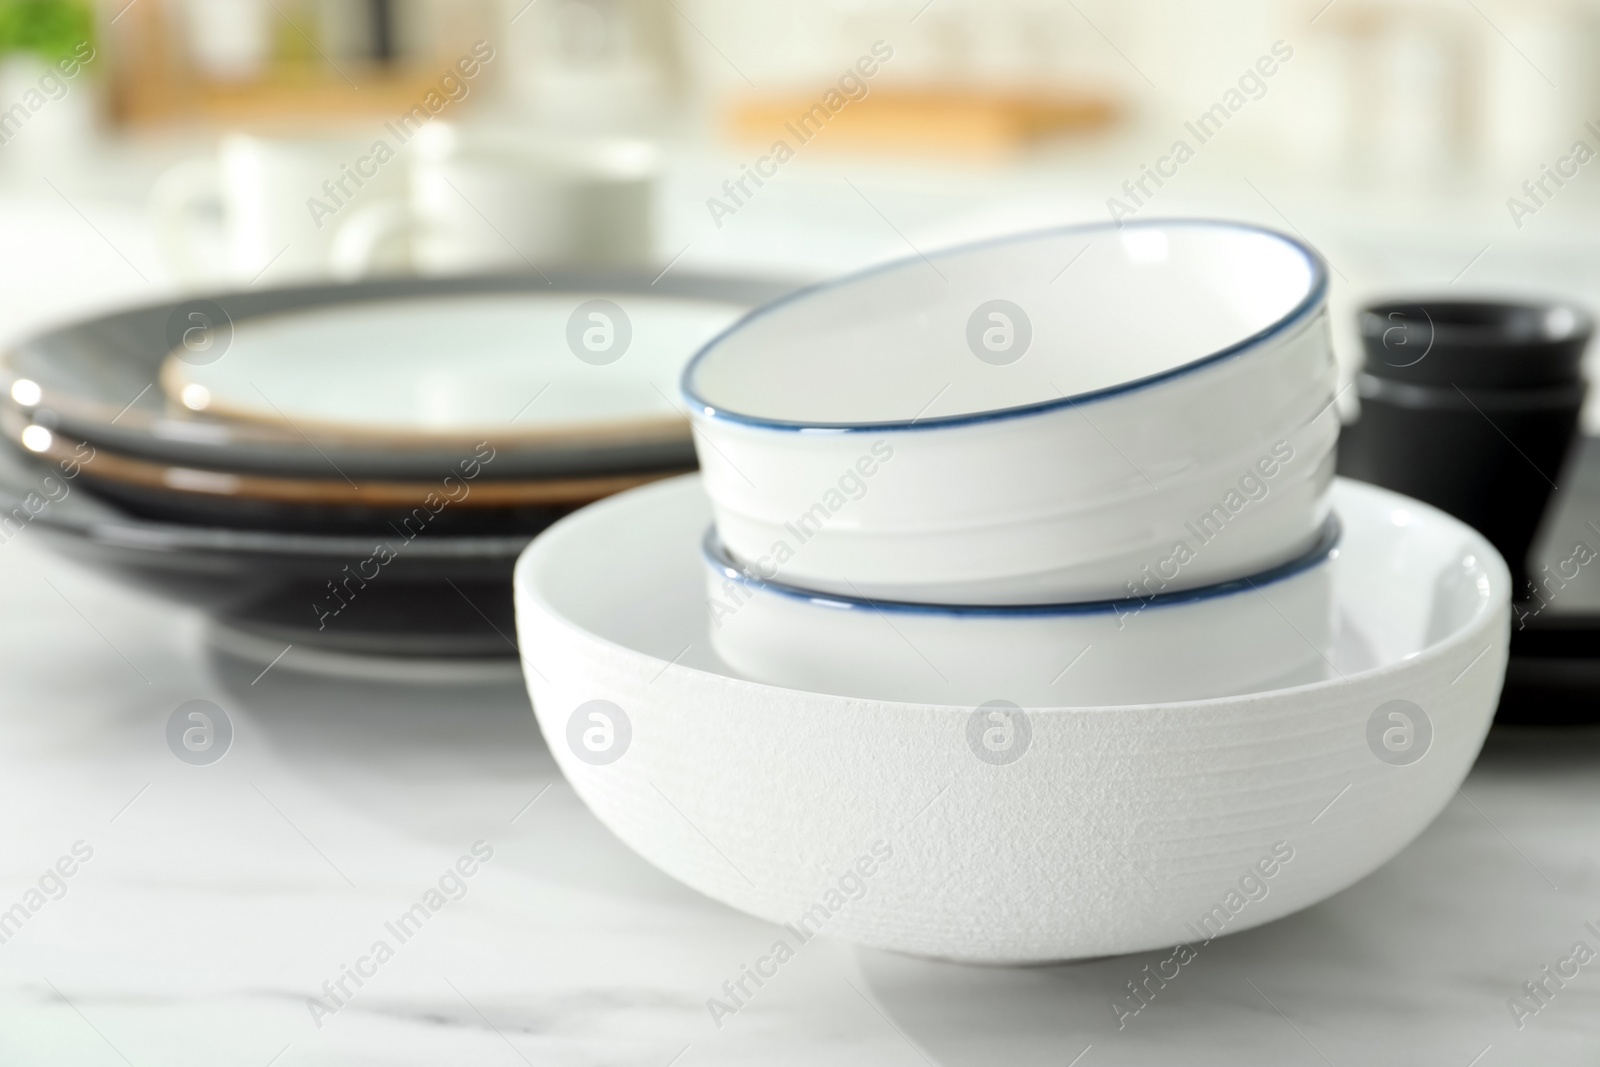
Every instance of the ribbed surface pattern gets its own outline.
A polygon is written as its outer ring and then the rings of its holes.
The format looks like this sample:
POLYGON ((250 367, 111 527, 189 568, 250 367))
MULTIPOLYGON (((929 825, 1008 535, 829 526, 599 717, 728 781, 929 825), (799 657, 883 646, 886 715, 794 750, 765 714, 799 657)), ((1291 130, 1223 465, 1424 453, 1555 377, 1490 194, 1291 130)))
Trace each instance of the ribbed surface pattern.
MULTIPOLYGON (((1189 704, 1028 711, 1032 743, 1020 761, 998 766, 976 759, 965 734, 970 709, 860 701, 759 685, 685 663, 708 663, 697 650, 679 660, 625 648, 570 620, 535 585, 578 539, 621 571, 649 573, 651 559, 616 557, 623 542, 675 537, 670 487, 634 493, 572 520, 525 558, 517 579, 519 627, 532 700, 553 754, 584 801, 610 829, 652 863, 711 897, 776 922, 795 922, 807 913, 830 935, 918 954, 986 961, 1048 960, 1122 953, 1201 938, 1199 925, 1280 841, 1294 852, 1249 900, 1212 923, 1232 933, 1304 907, 1359 879, 1393 856, 1439 813, 1474 760, 1493 713, 1505 664, 1508 629, 1505 568, 1474 533, 1402 497, 1341 486, 1358 561, 1374 554, 1374 524, 1398 502, 1412 508, 1411 527, 1377 529, 1376 537, 1410 545, 1429 536, 1457 543, 1456 558, 1435 559, 1432 573, 1387 578, 1395 596, 1435 597, 1436 575, 1453 563, 1479 567, 1474 605, 1455 608, 1456 628, 1405 659, 1391 647, 1380 666, 1301 689, 1189 704), (631 746, 616 763, 595 767, 575 758, 565 733, 572 710, 593 698, 616 702, 632 720, 631 746), (1431 717, 1434 739, 1424 758, 1404 767, 1381 762, 1368 747, 1368 719, 1393 698, 1414 701, 1431 717), (858 880, 847 873, 881 841, 892 852, 858 880), (855 900, 830 896, 843 877, 855 900)), ((1343 609, 1357 627, 1386 604, 1347 603, 1343 609)), ((1418 619, 1437 620, 1441 607, 1411 604, 1418 619)), ((627 604, 614 572, 604 597, 627 604)), ((674 638, 705 646, 703 630, 674 638)))

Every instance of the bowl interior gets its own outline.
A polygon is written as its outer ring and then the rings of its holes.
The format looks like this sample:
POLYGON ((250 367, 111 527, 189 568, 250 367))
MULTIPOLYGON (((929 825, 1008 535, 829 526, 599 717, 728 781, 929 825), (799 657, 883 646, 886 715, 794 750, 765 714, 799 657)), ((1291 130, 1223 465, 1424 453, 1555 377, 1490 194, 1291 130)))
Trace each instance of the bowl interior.
POLYGON ((1409 330, 1421 331, 1430 323, 1436 336, 1441 336, 1452 345, 1487 345, 1510 346, 1569 341, 1592 331, 1592 324, 1581 310, 1566 304, 1522 304, 1493 301, 1449 300, 1420 301, 1396 301, 1374 305, 1363 310, 1360 325, 1365 336, 1378 336, 1398 324, 1409 330))
POLYGON ((960 417, 1098 395, 1154 379, 1239 349, 1298 320, 1318 305, 1325 287, 1325 271, 1316 256, 1290 237, 1242 225, 1197 221, 1079 227, 1014 237, 904 261, 819 287, 758 310, 704 348, 684 374, 683 389, 693 406, 749 421, 810 426, 880 424, 960 417))
MULTIPOLYGON (((700 541, 711 512, 697 476, 690 475, 620 494, 558 523, 536 541, 518 572, 519 595, 534 595, 576 625, 613 644, 688 667, 738 678, 711 650, 700 541)), ((1334 589, 1341 633, 1332 661, 1341 676, 1315 685, 1336 685, 1356 675, 1405 660, 1465 629, 1507 595, 1508 579, 1492 547, 1478 534, 1435 509, 1386 490, 1342 479, 1336 482, 1332 501, 1344 524, 1334 589)))
POLYGON ((1586 311, 1569 303, 1522 303, 1433 299, 1376 304, 1364 308, 1358 320, 1366 355, 1365 371, 1379 377, 1425 384, 1468 387, 1533 388, 1579 381, 1581 361, 1593 331, 1593 321, 1586 311))

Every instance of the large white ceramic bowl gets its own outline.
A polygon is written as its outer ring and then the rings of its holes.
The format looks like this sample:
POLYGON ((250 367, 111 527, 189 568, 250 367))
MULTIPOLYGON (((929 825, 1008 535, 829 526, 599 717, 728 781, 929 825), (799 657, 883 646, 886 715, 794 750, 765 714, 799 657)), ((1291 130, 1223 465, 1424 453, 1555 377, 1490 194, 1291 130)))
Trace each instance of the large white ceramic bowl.
POLYGON ((750 314, 706 346, 686 368, 682 382, 720 535, 734 556, 797 586, 833 593, 929 603, 1045 603, 1127 596, 1126 585, 1182 543, 1205 552, 1179 579, 1190 588, 1257 572, 1300 554, 1314 541, 1326 515, 1338 421, 1332 406, 1336 376, 1325 309, 1326 270, 1314 251, 1279 233, 1239 224, 1195 220, 1078 227, 1020 236, 908 260, 805 291, 750 314))
POLYGON ((1330 516, 1312 549, 1272 569, 1228 582, 1171 593, 1160 579, 1141 587, 1134 598, 1061 604, 1009 606, 925 605, 814 593, 763 579, 735 561, 711 530, 703 540, 711 646, 721 659, 745 678, 792 688, 852 697, 974 706, 999 698, 1023 707, 1114 706, 1230 695, 1313 682, 1329 675, 1334 640, 1333 579, 1339 533, 1338 520, 1330 516))
POLYGON ((977 961, 1040 961, 1146 950, 1252 927, 1319 901, 1376 869, 1419 833, 1448 802, 1476 756, 1497 702, 1508 642, 1509 578, 1502 560, 1482 536, 1433 508, 1377 488, 1341 481, 1333 492, 1344 530, 1335 583, 1341 631, 1333 679, 1291 689, 1203 701, 1025 711, 856 699, 764 685, 734 677, 710 650, 700 543, 710 509, 695 477, 625 492, 564 519, 532 543, 514 577, 520 645, 537 718, 559 766, 598 819, 647 860, 706 895, 791 928, 771 932, 791 946, 816 932, 913 953, 977 961))

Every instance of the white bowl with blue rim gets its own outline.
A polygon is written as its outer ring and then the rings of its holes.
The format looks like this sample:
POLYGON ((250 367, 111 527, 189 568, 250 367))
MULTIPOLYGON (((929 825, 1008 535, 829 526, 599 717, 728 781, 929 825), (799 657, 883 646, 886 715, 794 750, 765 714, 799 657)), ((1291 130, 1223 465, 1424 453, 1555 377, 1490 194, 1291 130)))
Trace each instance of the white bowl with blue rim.
POLYGON ((998 700, 1017 707, 1118 706, 1227 696, 1316 682, 1328 676, 1335 637, 1332 589, 1340 526, 1331 514, 1310 550, 1265 572, 1195 589, 1162 592, 1152 586, 1124 599, 1042 605, 933 605, 821 594, 761 578, 731 556, 712 529, 703 540, 710 642, 721 660, 743 677, 772 685, 849 697, 976 706, 998 700))
POLYGON ((719 533, 732 555, 770 579, 833 594, 938 604, 1027 604, 1117 598, 1152 572, 1176 591, 1260 572, 1300 556, 1316 542, 1327 516, 1338 420, 1333 405, 1336 377, 1326 313, 1327 271, 1317 254, 1289 236, 1244 224, 1187 220, 1085 226, 1021 235, 906 260, 800 292, 750 314, 701 349, 681 380, 719 533))

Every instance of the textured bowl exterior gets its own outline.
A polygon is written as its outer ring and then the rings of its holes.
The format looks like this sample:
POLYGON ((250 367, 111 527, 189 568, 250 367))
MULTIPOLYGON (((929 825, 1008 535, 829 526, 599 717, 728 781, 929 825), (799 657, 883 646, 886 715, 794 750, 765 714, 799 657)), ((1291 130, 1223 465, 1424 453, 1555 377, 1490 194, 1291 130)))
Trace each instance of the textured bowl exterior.
MULTIPOLYGON (((1031 738, 1021 759, 1001 765, 978 758, 969 740, 970 708, 858 700, 765 686, 639 653, 597 636, 552 608, 536 587, 543 550, 537 541, 519 564, 516 591, 525 672, 539 723, 564 774, 598 819, 650 862, 706 895, 787 927, 786 941, 816 932, 915 954, 984 962, 1047 961, 1147 950, 1249 928, 1315 903, 1375 870, 1415 837, 1444 808, 1476 757, 1496 705, 1507 653, 1509 583, 1503 563, 1482 538, 1449 518, 1398 495, 1356 485, 1348 492, 1386 507, 1396 503, 1458 528, 1476 569, 1467 586, 1471 618, 1407 658, 1294 689, 1197 702, 1117 708, 1061 708, 1026 712, 1031 738), (613 701, 632 718, 632 744, 618 762, 596 767, 576 757, 566 738, 572 710, 595 698, 613 701), (1425 707, 1434 736, 1423 758, 1400 767, 1377 758, 1367 739, 1374 713, 1392 699, 1425 707), (1292 855, 1261 878, 1265 859, 1292 855)), ((582 514, 564 525, 588 533, 599 528, 582 514)))

